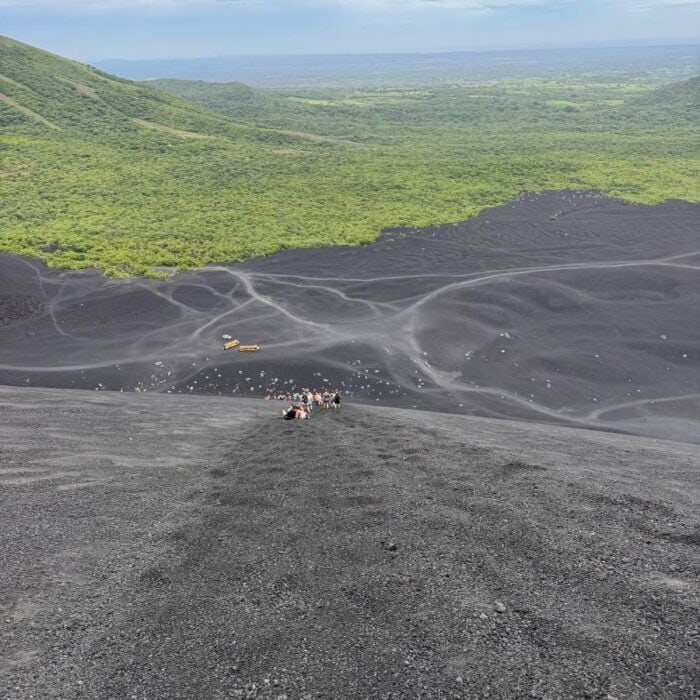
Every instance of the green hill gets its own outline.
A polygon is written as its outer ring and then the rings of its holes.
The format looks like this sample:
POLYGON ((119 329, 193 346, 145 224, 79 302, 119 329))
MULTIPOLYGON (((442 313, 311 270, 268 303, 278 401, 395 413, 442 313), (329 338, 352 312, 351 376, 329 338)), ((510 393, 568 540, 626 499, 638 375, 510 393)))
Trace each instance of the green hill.
POLYGON ((594 189, 633 201, 653 203, 670 197, 700 201, 700 139, 696 113, 697 79, 656 94, 634 85, 585 81, 576 76, 559 83, 534 78, 519 82, 342 90, 270 91, 240 85, 177 81, 131 82, 0 36, 0 250, 40 257, 52 266, 69 268, 98 267, 111 275, 152 274, 161 267, 189 268, 215 261, 234 261, 284 248, 370 242, 385 226, 418 226, 464 219, 523 192, 550 189, 594 189), (631 104, 646 99, 644 110, 631 104))
POLYGON ((691 79, 659 88, 642 97, 632 106, 643 111, 645 116, 659 122, 665 122, 677 125, 685 123, 690 126, 697 125, 700 118, 700 76, 691 79))
MULTIPOLYGON (((690 79, 659 88, 646 95, 641 101, 650 104, 662 105, 680 110, 690 115, 696 110, 700 108, 700 75, 690 79)), ((698 116, 696 112, 694 115, 697 120, 698 116)))
POLYGON ((168 132, 179 131, 182 138, 202 138, 218 134, 237 139, 241 134, 241 128, 222 118, 164 93, 159 93, 146 86, 111 76, 93 68, 61 58, 7 38, 0 37, 0 126, 5 134, 9 129, 18 134, 44 135, 46 128, 71 135, 79 134, 87 138, 93 137, 104 142, 123 142, 124 138, 137 141, 146 129, 168 132))
POLYGON ((149 81, 144 84, 161 91, 181 98, 192 103, 203 105, 210 109, 242 119, 254 120, 259 117, 261 113, 268 112, 280 108, 283 104, 280 98, 270 91, 254 88, 239 82, 223 83, 214 83, 203 81, 192 81, 173 79, 159 79, 149 81))

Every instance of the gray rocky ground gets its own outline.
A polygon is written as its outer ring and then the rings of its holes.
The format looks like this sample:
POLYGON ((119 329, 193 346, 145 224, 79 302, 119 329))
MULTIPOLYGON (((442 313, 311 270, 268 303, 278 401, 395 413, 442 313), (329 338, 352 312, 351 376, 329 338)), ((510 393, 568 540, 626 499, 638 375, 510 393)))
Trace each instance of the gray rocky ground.
POLYGON ((689 698, 698 696, 698 482, 699 446, 549 426, 353 405, 300 422, 282 422, 278 402, 0 387, 0 694, 4 698, 461 698, 492 697, 689 698))

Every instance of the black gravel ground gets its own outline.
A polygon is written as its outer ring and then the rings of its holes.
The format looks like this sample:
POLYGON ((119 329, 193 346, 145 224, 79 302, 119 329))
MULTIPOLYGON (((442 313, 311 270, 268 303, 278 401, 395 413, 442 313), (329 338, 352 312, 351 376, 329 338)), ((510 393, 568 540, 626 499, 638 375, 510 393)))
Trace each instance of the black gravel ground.
POLYGON ((522 698, 689 698, 698 696, 698 479, 700 448, 692 445, 563 428, 373 407, 345 406, 338 412, 321 412, 307 422, 282 422, 276 402, 0 388, 0 560, 1 574, 0 694, 5 698, 522 698))
POLYGON ((287 251, 235 265, 213 265, 164 280, 107 280, 94 271, 58 273, 35 261, 0 254, 0 385, 261 397, 304 387, 337 387, 356 402, 625 432, 700 443, 700 204, 668 202, 658 206, 634 206, 586 193, 552 192, 521 197, 460 224, 417 230, 387 230, 374 245, 287 251), (223 342, 230 337, 261 346, 259 353, 223 352, 223 342))

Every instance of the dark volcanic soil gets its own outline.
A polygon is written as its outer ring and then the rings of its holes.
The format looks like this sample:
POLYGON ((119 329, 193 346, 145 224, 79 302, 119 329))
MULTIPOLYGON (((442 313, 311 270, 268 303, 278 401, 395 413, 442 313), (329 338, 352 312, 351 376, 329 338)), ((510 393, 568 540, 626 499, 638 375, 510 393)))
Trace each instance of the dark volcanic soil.
POLYGON ((259 396, 306 385, 339 386, 349 398, 360 402, 574 425, 696 441, 700 439, 700 205, 674 202, 655 207, 633 206, 591 195, 552 193, 519 199, 462 224, 419 231, 389 231, 373 246, 285 252, 233 266, 213 266, 166 280, 113 281, 94 273, 55 274, 35 262, 0 255, 0 383, 102 389, 259 396), (221 348, 225 335, 262 346, 258 354, 224 353, 221 348))
POLYGON ((143 396, 0 387, 0 531, 1 605, 0 689, 7 700, 34 698, 290 698, 690 698, 698 695, 698 474, 699 446, 572 429, 356 405, 291 424, 281 421, 276 403, 197 397, 143 396))

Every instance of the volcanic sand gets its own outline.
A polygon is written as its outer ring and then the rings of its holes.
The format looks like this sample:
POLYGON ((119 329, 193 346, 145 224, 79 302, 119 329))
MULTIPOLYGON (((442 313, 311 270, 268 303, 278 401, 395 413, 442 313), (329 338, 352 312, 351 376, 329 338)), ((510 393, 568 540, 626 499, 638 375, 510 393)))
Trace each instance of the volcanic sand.
POLYGON ((277 403, 212 397, 143 395, 0 387, 0 615, 0 685, 7 700, 38 698, 445 698, 498 697, 691 698, 700 690, 697 673, 700 592, 696 557, 699 541, 698 446, 593 431, 358 405, 315 414, 310 421, 283 422, 277 403))
POLYGON ((424 230, 389 230, 373 245, 289 251, 235 265, 214 265, 165 280, 107 280, 96 272, 55 273, 36 261, 0 256, 0 383, 57 387, 257 396, 304 386, 337 387, 352 401, 621 431, 699 442, 700 438, 700 205, 672 201, 655 207, 629 205, 590 194, 548 193, 521 198, 463 223, 424 230), (226 335, 261 345, 261 353, 222 352, 226 335))

